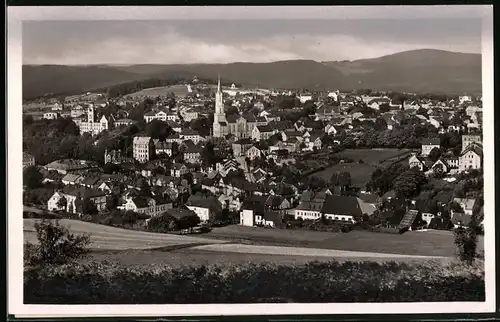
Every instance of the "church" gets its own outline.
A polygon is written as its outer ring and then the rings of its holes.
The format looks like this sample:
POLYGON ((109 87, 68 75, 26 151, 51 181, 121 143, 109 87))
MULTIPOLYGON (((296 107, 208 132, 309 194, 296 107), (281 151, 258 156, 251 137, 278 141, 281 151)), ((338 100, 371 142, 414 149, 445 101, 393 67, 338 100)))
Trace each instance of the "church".
POLYGON ((215 95, 215 108, 213 128, 213 137, 224 137, 229 134, 232 135, 238 139, 245 138, 251 138, 253 129, 257 126, 263 125, 267 125, 267 121, 264 119, 260 120, 254 115, 249 113, 241 115, 226 115, 224 109, 223 94, 220 83, 220 78, 219 76, 217 91, 215 95))

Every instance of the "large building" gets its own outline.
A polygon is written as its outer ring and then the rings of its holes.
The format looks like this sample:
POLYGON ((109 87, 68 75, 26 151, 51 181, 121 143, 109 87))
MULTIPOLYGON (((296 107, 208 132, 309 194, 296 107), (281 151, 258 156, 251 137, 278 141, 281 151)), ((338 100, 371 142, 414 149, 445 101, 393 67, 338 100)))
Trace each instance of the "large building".
POLYGON ((80 134, 89 133, 92 135, 96 135, 102 132, 102 131, 111 129, 113 125, 113 117, 106 118, 104 114, 98 121, 97 115, 93 106, 94 105, 90 105, 87 110, 87 120, 79 123, 80 134))
POLYGON ((215 108, 213 128, 213 137, 223 137, 229 134, 234 135, 237 139, 246 138, 251 138, 253 129, 258 125, 266 125, 267 122, 261 123, 263 122, 258 123, 257 118, 253 114, 237 115, 225 115, 224 109, 223 94, 221 90, 220 80, 219 78, 217 90, 215 97, 215 108))
POLYGON ((481 135, 462 135, 462 152, 464 152, 469 146, 470 145, 474 143, 481 145, 482 145, 481 135))
POLYGON ((153 141, 150 137, 134 137, 133 142, 133 158, 138 161, 142 163, 149 161, 153 155, 155 149, 153 141))

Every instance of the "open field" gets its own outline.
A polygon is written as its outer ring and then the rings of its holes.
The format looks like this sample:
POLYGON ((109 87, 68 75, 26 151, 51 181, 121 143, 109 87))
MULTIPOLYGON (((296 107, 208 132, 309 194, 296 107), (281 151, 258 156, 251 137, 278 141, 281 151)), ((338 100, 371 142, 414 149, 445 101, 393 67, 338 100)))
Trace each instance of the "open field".
POLYGON ((145 89, 137 92, 126 95, 126 97, 130 97, 129 98, 145 96, 150 97, 165 96, 169 94, 169 93, 173 93, 177 96, 185 96, 189 93, 188 92, 187 86, 183 85, 175 85, 171 86, 159 87, 145 89))
MULTIPOLYGON (((422 263, 432 261, 445 264, 453 261, 452 258, 413 257, 409 256, 393 257, 380 254, 376 257, 364 257, 353 253, 351 256, 346 256, 341 253, 328 255, 325 253, 320 256, 316 254, 302 255, 285 255, 264 253, 234 252, 230 250, 222 251, 207 250, 200 246, 195 246, 188 248, 165 250, 136 250, 114 251, 94 251, 89 258, 83 261, 95 261, 103 263, 107 261, 128 267, 159 265, 168 265, 172 267, 211 265, 221 264, 230 265, 274 263, 280 265, 298 265, 305 264, 312 261, 325 262, 333 260, 340 262, 351 261, 362 262, 367 261, 380 263, 390 261, 406 263, 422 263)), ((226 244, 230 247, 241 247, 241 245, 226 244)), ((262 246, 253 250, 255 251, 262 251, 262 246)), ((268 250, 277 250, 273 247, 269 247, 268 250)))
POLYGON ((358 164, 360 163, 345 163, 343 164, 337 164, 329 167, 321 171, 313 173, 309 176, 315 176, 320 177, 327 181, 329 181, 333 173, 338 172, 350 172, 352 185, 360 188, 364 188, 366 184, 370 179, 373 172, 376 168, 368 163, 358 164))
MULTIPOLYGON (((396 235, 363 231, 352 231, 348 233, 334 233, 309 231, 283 230, 233 225, 215 229, 204 236, 249 244, 306 247, 350 251, 423 256, 435 256, 454 257, 456 248, 454 244, 454 237, 452 231, 420 231, 408 232, 401 235, 396 235)), ((480 235, 478 251, 484 251, 483 239, 480 235)))
MULTIPOLYGON (((177 247, 187 245, 193 245, 209 243, 217 243, 222 242, 217 240, 188 236, 182 236, 170 234, 161 234, 130 230, 84 222, 76 220, 62 219, 59 224, 68 227, 71 232, 78 234, 86 233, 91 235, 91 239, 92 243, 91 248, 96 249, 116 250, 131 249, 146 249, 166 247, 177 247)), ((24 219, 24 238, 25 242, 36 243, 36 233, 34 227, 35 219, 24 219)))
POLYGON ((406 154, 410 154, 412 150, 408 149, 347 149, 338 153, 338 156, 351 158, 357 161, 361 158, 365 163, 372 164, 379 164, 389 159, 400 157, 406 154))
MULTIPOLYGON (((224 262, 237 263, 255 263, 270 262, 282 264, 304 263, 313 260, 323 261, 332 259, 361 261, 365 260, 381 262, 391 260, 407 262, 429 260, 447 261, 456 256, 452 233, 443 231, 430 231, 408 232, 402 235, 393 235, 360 231, 354 231, 347 233, 335 233, 257 228, 233 225, 215 229, 211 232, 200 236, 183 236, 135 231, 72 220, 62 219, 61 224, 68 227, 74 234, 87 233, 91 235, 92 259, 99 261, 109 260, 126 265, 165 264, 174 266, 188 264, 212 264, 224 262)), ((34 219, 24 219, 24 240, 35 243, 34 219)), ((484 250, 482 237, 478 246, 480 251, 484 250)))

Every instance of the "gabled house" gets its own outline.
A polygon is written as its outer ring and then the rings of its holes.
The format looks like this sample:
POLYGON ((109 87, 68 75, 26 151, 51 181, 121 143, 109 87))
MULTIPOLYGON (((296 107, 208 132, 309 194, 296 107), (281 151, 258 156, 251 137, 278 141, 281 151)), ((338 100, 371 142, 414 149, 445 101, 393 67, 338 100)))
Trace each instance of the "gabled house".
POLYGON ((359 198, 348 196, 343 196, 329 195, 326 199, 324 204, 321 209, 321 214, 325 216, 325 218, 333 220, 354 223, 362 220, 363 211, 360 205, 362 202, 359 198))
POLYGON ((151 217, 156 216, 160 214, 173 207, 171 200, 163 200, 159 198, 139 196, 131 196, 125 199, 125 203, 117 208, 127 211, 130 210, 135 212, 141 214, 147 215, 151 217))
POLYGON ((183 164, 179 163, 175 163, 170 170, 171 176, 175 177, 179 177, 178 178, 189 172, 188 168, 183 164))
POLYGON ((428 139, 423 139, 421 143, 421 155, 424 156, 428 156, 433 149, 436 148, 440 149, 440 139, 438 138, 426 138, 428 139))
POLYGON ((262 154, 261 150, 256 147, 257 146, 253 146, 247 150, 245 154, 250 160, 255 160, 253 159, 259 158, 263 155, 262 154))
POLYGON ((201 222, 208 222, 211 217, 215 216, 215 214, 221 211, 222 207, 218 200, 213 196, 207 196, 199 194, 195 194, 190 196, 186 203, 186 206, 197 214, 201 222))
POLYGON ((256 141, 266 140, 274 134, 274 130, 268 125, 259 125, 261 126, 256 126, 253 128, 252 135, 252 139, 256 141))
POLYGON ((459 158, 459 171, 462 172, 470 170, 482 168, 483 158, 483 151, 481 147, 475 144, 472 144, 462 152, 459 158))

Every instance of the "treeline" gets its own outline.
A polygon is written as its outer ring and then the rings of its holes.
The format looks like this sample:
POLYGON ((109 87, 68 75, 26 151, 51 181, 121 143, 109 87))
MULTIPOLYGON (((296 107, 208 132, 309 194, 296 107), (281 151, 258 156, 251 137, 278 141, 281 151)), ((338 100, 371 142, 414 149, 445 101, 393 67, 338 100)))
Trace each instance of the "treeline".
MULTIPOLYGON (((170 77, 168 78, 155 78, 143 80, 139 80, 120 84, 109 87, 97 89, 96 91, 101 92, 106 92, 109 98, 114 98, 140 91, 145 89, 158 87, 171 86, 181 84, 191 84, 193 80, 192 78, 184 77, 170 77)), ((217 80, 213 79, 202 79, 198 78, 199 83, 215 84, 217 80)), ((230 86, 233 84, 230 82, 221 80, 222 86, 230 86)), ((236 85, 237 86, 241 86, 240 84, 236 85)))
POLYGON ((422 138, 440 138, 442 144, 445 149, 450 149, 455 153, 459 153, 461 146, 461 140, 460 133, 456 133, 452 132, 440 135, 432 125, 410 124, 395 126, 392 130, 386 129, 380 129, 378 122, 365 126, 364 132, 350 133, 340 133, 339 138, 345 148, 396 148, 400 149, 405 148, 416 149, 421 147, 422 138))

